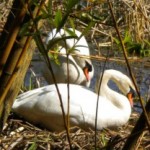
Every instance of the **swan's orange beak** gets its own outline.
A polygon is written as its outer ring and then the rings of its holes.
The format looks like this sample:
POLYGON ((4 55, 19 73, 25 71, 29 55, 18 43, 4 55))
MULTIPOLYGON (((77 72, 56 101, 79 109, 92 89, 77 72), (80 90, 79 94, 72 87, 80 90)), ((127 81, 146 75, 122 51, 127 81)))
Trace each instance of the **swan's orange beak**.
POLYGON ((127 95, 127 97, 129 100, 131 107, 133 107, 133 95, 130 91, 127 95))
POLYGON ((90 80, 88 68, 86 66, 83 70, 85 76, 88 82, 90 80))

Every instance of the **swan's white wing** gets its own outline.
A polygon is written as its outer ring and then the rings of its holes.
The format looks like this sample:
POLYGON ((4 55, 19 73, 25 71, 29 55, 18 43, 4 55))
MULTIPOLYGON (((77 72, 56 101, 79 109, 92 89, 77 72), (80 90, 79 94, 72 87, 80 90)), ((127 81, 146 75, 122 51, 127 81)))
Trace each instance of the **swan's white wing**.
MULTIPOLYGON (((15 112, 22 116, 26 119, 34 123, 38 124, 38 123, 43 125, 49 129, 54 130, 59 130, 64 129, 64 127, 62 117, 62 111, 60 105, 60 103, 56 89, 54 85, 50 85, 45 87, 33 90, 20 95, 16 101, 14 103, 12 109, 13 107, 14 113, 15 112)), ((92 93, 88 95, 88 99, 86 99, 87 89, 83 88, 84 87, 73 85, 69 85, 71 86, 70 97, 71 97, 70 102, 70 114, 71 124, 73 125, 77 125, 82 126, 87 125, 88 121, 93 115, 94 112, 95 114, 95 108, 93 113, 93 106, 95 105, 92 101, 88 102, 87 102, 89 98, 93 98, 94 92, 89 92, 92 93), (82 94, 80 94, 80 89, 82 92, 82 94)), ((58 86, 62 97, 64 109, 65 109, 65 114, 67 111, 67 103, 68 105, 67 96, 67 86, 64 84, 58 86)))
MULTIPOLYGON (((33 122, 39 124, 37 123, 41 124, 47 128, 52 130, 56 130, 58 131, 64 129, 64 127, 61 106, 60 108, 60 103, 56 89, 54 85, 51 85, 31 91, 30 91, 19 96, 18 99, 14 102, 13 106, 13 110, 17 113, 22 116, 26 119, 33 122)), ((96 105, 97 103, 97 94, 84 87, 77 85, 70 85, 70 119, 71 125, 77 125, 85 129, 89 127, 90 127, 94 128, 95 124, 96 105)), ((102 97, 101 96, 99 100, 98 115, 98 129, 102 129, 103 127, 107 127, 121 125, 120 121, 122 116, 123 118, 123 112, 106 99, 102 97)), ((67 85, 65 84, 59 84, 59 89, 62 97, 64 109, 65 109, 65 114, 67 111, 67 107, 68 103, 67 96, 67 85)))

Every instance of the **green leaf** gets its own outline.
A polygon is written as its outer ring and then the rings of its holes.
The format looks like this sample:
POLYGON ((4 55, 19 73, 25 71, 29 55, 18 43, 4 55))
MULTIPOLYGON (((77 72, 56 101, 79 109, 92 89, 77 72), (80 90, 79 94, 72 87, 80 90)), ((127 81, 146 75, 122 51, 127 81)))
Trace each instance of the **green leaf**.
POLYGON ((36 23, 42 19, 52 18, 52 16, 51 15, 46 13, 45 14, 44 10, 42 14, 37 16, 34 20, 35 24, 36 23))
POLYGON ((82 37, 82 36, 86 35, 91 28, 95 23, 96 22, 90 22, 87 27, 86 27, 82 33, 78 38, 79 41, 82 37))
POLYGON ((44 57, 48 54, 47 53, 43 43, 41 39, 40 33, 36 33, 33 37, 39 50, 44 57))
POLYGON ((116 44, 119 45, 120 45, 120 41, 116 38, 113 38, 116 44))
POLYGON ((26 23, 24 23, 24 24, 19 32, 19 36, 21 36, 21 37, 26 35, 29 34, 29 29, 31 26, 31 22, 30 21, 26 23))
POLYGON ((127 32, 126 30, 125 35, 125 36, 123 40, 124 44, 128 43, 127 44, 133 43, 132 42, 132 41, 131 37, 128 30, 127 32))
POLYGON ((66 5, 67 11, 69 11, 70 12, 75 5, 79 3, 79 0, 67 0, 67 7, 66 5))
POLYGON ((70 24, 72 29, 75 30, 75 27, 74 20, 69 18, 70 24))
POLYGON ((73 30, 75 29, 71 30, 67 28, 64 30, 70 35, 68 36, 72 36, 72 38, 78 38, 76 34, 75 35, 75 30, 73 30))
POLYGON ((150 49, 146 50, 145 49, 141 49, 140 51, 140 55, 146 57, 150 57, 150 49))
POLYGON ((100 138, 101 138, 102 145, 105 146, 106 146, 107 142, 106 137, 105 139, 105 135, 106 134, 102 133, 100 138))
POLYGON ((48 14, 51 14, 52 12, 52 1, 50 0, 48 2, 47 8, 48 14))
POLYGON ((62 19, 60 23, 59 25, 58 23, 57 32, 61 31, 60 30, 64 25, 67 21, 69 14, 70 13, 66 13, 62 19))
POLYGON ((64 15, 59 23, 60 24, 57 24, 56 28, 57 26, 57 30, 59 33, 59 31, 64 25, 67 21, 68 17, 72 11, 72 8, 80 1, 78 0, 67 0, 65 6, 66 4, 66 11, 64 15))
POLYGON ((56 13, 54 21, 54 23, 56 27, 57 29, 61 23, 62 19, 62 14, 60 10, 59 9, 56 13))
POLYGON ((85 36, 91 28, 93 25, 94 27, 95 22, 91 21, 82 33, 81 36, 81 38, 84 34, 85 36))
POLYGON ((65 44, 65 40, 68 39, 76 38, 78 37, 74 35, 72 36, 67 36, 60 38, 55 38, 49 41, 47 45, 47 52, 49 50, 57 44, 59 44, 59 42, 64 42, 64 46, 65 44))
MULTIPOLYGON (((67 30, 69 29, 65 30, 72 36, 74 36, 74 39, 76 35, 77 41, 78 41, 85 35, 86 35, 91 28, 94 24, 94 22, 90 22, 87 27, 86 27, 82 33, 79 37, 75 34, 75 30, 71 31, 73 30, 67 30)), ((72 53, 74 50, 77 51, 78 51, 77 47, 83 47, 79 45, 78 46, 74 45, 73 47, 68 50, 68 53, 72 53)))
POLYGON ((28 150, 36 150, 37 149, 37 145, 35 141, 29 148, 28 150))
POLYGON ((144 40, 144 41, 150 48, 150 42, 148 40, 144 40))
MULTIPOLYGON (((60 65, 59 57, 60 56, 56 53, 57 54, 49 52, 48 55, 48 57, 52 60, 50 61, 54 61, 57 65, 60 65)), ((60 49, 59 46, 56 46, 54 50, 56 52, 59 52, 60 49)))

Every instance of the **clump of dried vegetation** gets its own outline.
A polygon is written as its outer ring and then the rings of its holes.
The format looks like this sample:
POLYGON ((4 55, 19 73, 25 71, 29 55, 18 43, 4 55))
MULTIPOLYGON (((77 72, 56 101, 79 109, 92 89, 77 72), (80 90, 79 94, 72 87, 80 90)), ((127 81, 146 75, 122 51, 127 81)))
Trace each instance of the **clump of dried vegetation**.
MULTIPOLYGON (((70 23, 77 28, 84 31, 85 28, 89 25, 91 21, 94 21, 94 26, 90 25, 90 29, 86 35, 88 40, 91 42, 95 50, 91 52, 93 56, 92 58, 100 61, 104 61, 106 55, 112 58, 112 62, 114 57, 118 57, 124 60, 123 54, 121 48, 121 43, 114 27, 114 22, 111 13, 109 9, 108 1, 90 1, 85 5, 81 4, 75 7, 73 11, 69 12, 68 19, 70 23)), ((134 62, 139 61, 143 63, 148 67, 150 67, 149 60, 144 58, 149 58, 150 54, 150 44, 148 40, 150 37, 149 31, 150 33, 150 4, 149 0, 141 0, 137 1, 129 0, 120 0, 118 1, 112 1, 113 7, 113 11, 119 28, 118 29, 121 35, 123 41, 126 47, 126 52, 131 56, 139 56, 136 58, 130 60, 134 62), (145 56, 142 60, 138 58, 145 56)), ((22 119, 20 119, 13 114, 10 114, 8 119, 0 135, 0 149, 5 150, 36 150, 61 149, 70 149, 70 146, 68 142, 67 137, 66 130, 60 133, 56 133, 48 131, 44 129, 34 126, 22 119)), ((114 130, 105 129, 105 130, 96 132, 92 130, 86 131, 76 127, 70 129, 70 133, 71 145, 72 149, 105 149, 109 150, 113 149, 120 150, 122 149, 127 139, 135 125, 139 117, 139 113, 134 112, 131 117, 129 122, 124 126, 118 129, 114 130)), ((47 20, 42 25, 42 32, 46 33, 48 29, 49 30, 56 25, 59 19, 55 16, 60 16, 60 11, 65 14, 64 6, 62 1, 52 1, 52 5, 51 10, 46 10, 51 12, 50 17, 44 16, 47 20)), ((4 26, 7 21, 8 14, 13 12, 11 8, 13 0, 9 0, 0 2, 0 32, 2 32, 4 26)), ((147 127, 145 127, 136 144, 134 149, 143 149, 147 150, 150 149, 150 138, 149 140, 150 133, 147 127)), ((69 26, 69 24, 63 22, 63 26, 69 26)), ((31 49, 36 47, 32 45, 30 48, 31 49)), ((15 88, 15 83, 12 87, 10 88, 15 88)), ((29 10, 27 13, 31 15, 29 10)), ((82 1, 86 3, 86 0, 82 1)), ((34 30, 30 28, 32 32, 34 30)), ((10 98, 8 95, 6 98, 10 98)), ((31 34, 28 35, 30 38, 31 34)), ((9 33, 6 31, 7 35, 9 33)), ((21 84, 17 85, 20 86, 21 84)))
MULTIPOLYGON (((2 149, 10 149, 8 150, 17 149, 36 149, 40 150, 55 149, 69 149, 69 145, 67 140, 66 131, 65 131, 58 133, 51 132, 37 127, 38 126, 34 126, 27 122, 21 119, 16 118, 16 120, 13 114, 9 117, 7 124, 4 127, 4 129, 0 137, 1 139, 1 145, 0 145, 2 149)), ((136 121, 137 120, 139 116, 137 113, 133 113, 129 122, 129 123, 122 127, 115 130, 112 130, 106 129, 102 131, 97 132, 96 139, 97 150, 98 149, 122 149, 123 146, 127 138, 134 126, 136 121)), ((70 129, 70 133, 71 143, 72 149, 94 149, 95 147, 95 133, 93 130, 85 131, 77 127, 75 127, 70 129)), ((149 149, 150 145, 149 140, 149 132, 145 130, 142 135, 140 139, 140 145, 138 142, 137 147, 142 148, 149 149)))

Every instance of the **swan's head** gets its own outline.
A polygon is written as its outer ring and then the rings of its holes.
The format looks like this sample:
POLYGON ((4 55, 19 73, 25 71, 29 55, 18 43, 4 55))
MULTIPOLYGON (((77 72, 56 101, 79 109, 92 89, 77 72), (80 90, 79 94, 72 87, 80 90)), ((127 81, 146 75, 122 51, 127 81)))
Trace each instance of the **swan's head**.
POLYGON ((82 69, 84 74, 87 81, 90 81, 92 78, 94 74, 94 68, 90 59, 83 58, 79 57, 73 57, 78 66, 82 69))
POLYGON ((124 78, 123 75, 119 81, 121 81, 117 84, 121 92, 125 95, 126 95, 126 96, 128 99, 130 103, 131 107, 133 107, 133 99, 135 95, 135 88, 131 80, 125 75, 124 74, 124 78))
POLYGON ((118 80, 116 80, 116 83, 121 91, 122 91, 125 96, 127 93, 135 91, 135 88, 133 83, 129 77, 122 73, 120 74, 122 75, 120 75, 118 80))
POLYGON ((129 101, 131 105, 132 108, 133 106, 133 98, 135 94, 135 92, 131 87, 130 90, 127 94, 128 95, 126 95, 129 100, 129 101))
POLYGON ((82 68, 87 81, 90 81, 93 76, 94 72, 94 69, 92 64, 86 60, 84 60, 84 66, 82 68))

